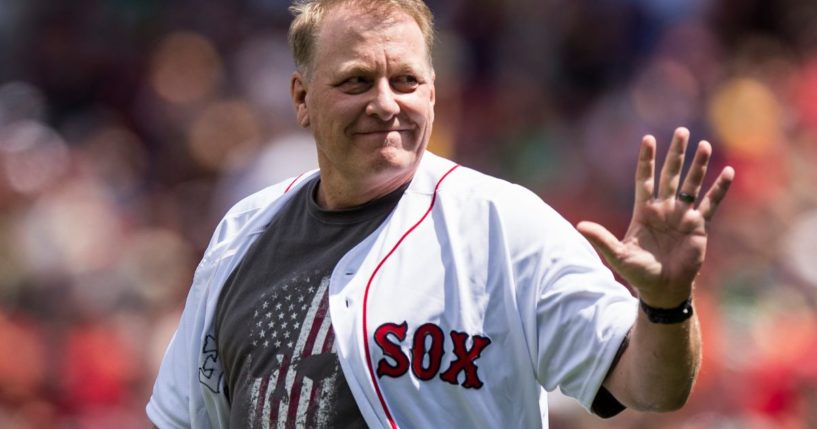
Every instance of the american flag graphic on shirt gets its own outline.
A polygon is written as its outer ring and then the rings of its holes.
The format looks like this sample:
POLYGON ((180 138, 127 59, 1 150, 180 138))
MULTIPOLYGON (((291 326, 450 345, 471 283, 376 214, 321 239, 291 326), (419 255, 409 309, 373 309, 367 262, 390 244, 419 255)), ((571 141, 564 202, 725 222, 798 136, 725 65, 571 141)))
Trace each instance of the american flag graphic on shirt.
POLYGON ((324 277, 317 286, 315 281, 306 276, 283 285, 274 292, 262 295, 253 314, 250 340, 254 348, 251 359, 273 356, 272 372, 262 377, 254 378, 250 384, 248 418, 251 428, 282 428, 325 427, 331 416, 331 399, 336 393, 338 377, 342 377, 332 351, 334 336, 328 311, 328 291, 329 277, 324 277))

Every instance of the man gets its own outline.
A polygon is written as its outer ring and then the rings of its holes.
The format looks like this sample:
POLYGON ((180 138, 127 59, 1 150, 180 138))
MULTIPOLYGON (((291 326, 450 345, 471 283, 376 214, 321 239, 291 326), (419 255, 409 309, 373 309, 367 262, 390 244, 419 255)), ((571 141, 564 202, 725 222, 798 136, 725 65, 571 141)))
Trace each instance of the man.
POLYGON ((297 66, 290 89, 298 123, 314 132, 320 170, 271 187, 237 204, 220 223, 195 275, 179 328, 167 351, 146 412, 158 427, 539 427, 547 424, 545 392, 558 387, 600 416, 614 415, 624 407, 661 412, 681 408, 690 392, 700 361, 700 336, 691 303, 693 283, 704 259, 708 225, 735 174, 727 167, 705 195, 698 199, 712 147, 701 141, 684 182, 679 182, 689 131, 676 130, 658 183, 653 183, 656 145, 653 136, 643 138, 636 174, 636 199, 632 223, 621 241, 599 225, 583 221, 576 230, 528 190, 460 166, 425 151, 432 128, 435 98, 431 14, 421 0, 309 0, 298 3, 289 35, 297 66), (588 239, 639 295, 638 300, 613 279, 582 235, 588 239))

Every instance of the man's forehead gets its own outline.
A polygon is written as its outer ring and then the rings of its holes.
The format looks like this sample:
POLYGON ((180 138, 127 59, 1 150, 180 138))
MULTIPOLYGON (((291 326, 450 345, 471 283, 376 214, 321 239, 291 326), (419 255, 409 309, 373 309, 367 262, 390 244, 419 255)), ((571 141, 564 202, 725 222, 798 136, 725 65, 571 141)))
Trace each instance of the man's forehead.
MULTIPOLYGON (((388 63, 388 67, 391 73, 411 73, 409 74, 421 73, 427 70, 427 65, 422 57, 414 60, 404 57, 392 57, 388 63)), ((355 57, 339 63, 334 69, 334 72, 341 74, 367 74, 376 72, 377 66, 370 61, 366 61, 363 57, 355 57)))

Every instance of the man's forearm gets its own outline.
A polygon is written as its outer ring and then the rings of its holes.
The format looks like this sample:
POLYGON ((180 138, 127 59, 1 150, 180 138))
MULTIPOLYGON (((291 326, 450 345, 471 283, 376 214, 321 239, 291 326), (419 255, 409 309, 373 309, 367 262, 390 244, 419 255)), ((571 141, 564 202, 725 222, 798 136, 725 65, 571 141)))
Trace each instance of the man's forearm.
POLYGON ((673 411, 684 405, 690 393, 700 365, 701 355, 701 344, 699 324, 696 315, 681 323, 669 324, 654 323, 649 320, 643 310, 639 309, 639 313, 631 334, 629 344, 616 365, 606 379, 605 386, 621 403, 633 409, 644 411, 673 411))

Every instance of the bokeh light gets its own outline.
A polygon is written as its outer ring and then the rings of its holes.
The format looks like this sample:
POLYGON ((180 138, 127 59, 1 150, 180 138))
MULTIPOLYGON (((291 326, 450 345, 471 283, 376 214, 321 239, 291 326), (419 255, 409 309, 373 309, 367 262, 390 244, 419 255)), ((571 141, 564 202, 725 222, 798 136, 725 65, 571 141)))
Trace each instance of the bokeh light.
POLYGON ((249 105, 245 102, 236 100, 218 102, 206 107, 191 125, 188 142, 191 154, 202 166, 218 171, 225 169, 237 163, 243 163, 249 160, 253 151, 260 143, 260 128, 255 114, 249 105))
POLYGON ((41 123, 29 120, 24 120, 7 125, 0 129, 0 150, 5 178, 12 189, 23 194, 32 194, 42 191, 59 180, 69 167, 70 156, 68 149, 60 136, 52 129, 41 123))
POLYGON ((738 154, 754 156, 760 156, 780 144, 782 139, 783 111, 774 93, 764 83, 748 78, 736 78, 724 83, 716 92, 710 101, 709 112, 709 118, 714 129, 729 151, 738 154))
POLYGON ((815 257, 817 254, 817 210, 805 213, 794 219, 782 241, 781 260, 789 269, 803 281, 813 288, 817 288, 817 265, 815 257))
POLYGON ((202 35, 194 33, 182 32, 171 34, 164 39, 153 54, 152 61, 151 80, 155 91, 163 98, 172 103, 189 103, 202 100, 213 93, 217 88, 221 81, 223 73, 221 60, 214 46, 202 35))
POLYGON ((42 199, 32 206, 20 225, 20 250, 24 256, 26 265, 35 274, 69 273, 75 275, 91 272, 105 267, 112 259, 116 258, 120 248, 123 226, 112 202, 99 183, 80 180, 73 180, 63 184, 47 198, 42 199))
POLYGON ((135 194, 143 183, 149 167, 148 155, 140 138, 132 131, 126 128, 114 126, 104 126, 93 131, 82 143, 80 154, 82 168, 87 170, 90 175, 99 179, 101 183, 123 198, 129 197, 135 194))
POLYGON ((796 104, 804 124, 817 131, 817 58, 812 58, 803 69, 796 90, 796 104))

